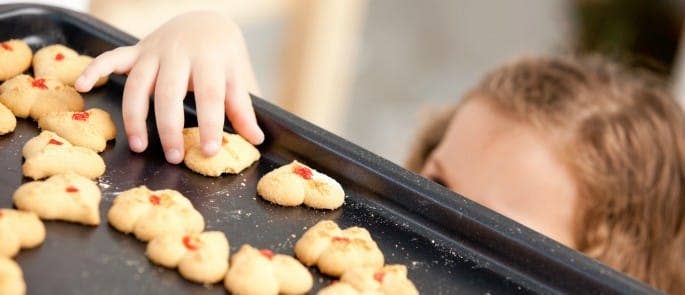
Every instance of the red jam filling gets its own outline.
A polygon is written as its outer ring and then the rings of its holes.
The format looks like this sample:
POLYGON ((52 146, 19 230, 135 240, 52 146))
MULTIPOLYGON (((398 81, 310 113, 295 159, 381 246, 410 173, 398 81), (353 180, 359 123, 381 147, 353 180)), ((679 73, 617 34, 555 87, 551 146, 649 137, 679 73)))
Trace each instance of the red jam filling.
POLYGON ((73 120, 86 121, 89 117, 89 113, 85 112, 77 112, 73 114, 72 117, 73 120))
POLYGON ((4 211, 0 210, 0 219, 3 215, 3 212, 4 211))
POLYGON ((149 201, 154 205, 159 205, 161 202, 161 198, 159 196, 155 195, 152 195, 149 197, 149 201))
POLYGON ((332 240, 333 242, 337 242, 348 243, 350 242, 350 239, 346 237, 333 237, 332 240))
POLYGON ((49 139, 51 140, 47 143, 50 144, 56 145, 60 145, 64 144, 62 142, 55 139, 49 139))
POLYGON ((0 46, 4 49, 10 51, 14 50, 13 49, 7 42, 2 42, 1 44, 0 42, 0 46))
POLYGON ((385 274, 384 272, 376 272, 373 277, 374 277, 375 280, 381 283, 382 283, 384 278, 385 274))
POLYGON ((193 251, 198 249, 199 248, 198 245, 193 243, 194 241, 194 239, 192 237, 188 236, 184 236, 183 239, 183 243, 185 247, 189 250, 193 251))
POLYGON ((263 249, 259 251, 264 256, 269 259, 271 259, 276 255, 273 252, 267 249, 263 249))
POLYGON ((309 180, 311 179, 313 174, 312 173, 311 169, 308 168, 303 166, 296 166, 293 170, 294 173, 298 175, 304 179, 309 180))
POLYGON ((41 78, 37 79, 34 79, 31 84, 32 84, 33 87, 41 89, 48 89, 47 85, 45 83, 45 79, 41 78))
POLYGON ((73 186, 69 186, 66 188, 66 192, 71 193, 75 193, 79 191, 79 189, 73 186))
POLYGON ((61 53, 57 53, 55 56, 55 60, 59 61, 63 60, 65 56, 61 53))

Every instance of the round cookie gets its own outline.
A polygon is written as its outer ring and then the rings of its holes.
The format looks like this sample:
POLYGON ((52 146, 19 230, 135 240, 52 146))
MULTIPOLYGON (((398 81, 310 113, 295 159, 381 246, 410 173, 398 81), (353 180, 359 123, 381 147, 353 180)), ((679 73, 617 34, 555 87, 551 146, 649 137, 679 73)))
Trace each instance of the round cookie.
POLYGON ((251 165, 260 158, 260 153, 256 148, 239 135, 224 132, 223 134, 221 147, 218 153, 211 157, 206 157, 202 152, 200 141, 199 129, 196 127, 191 128, 185 128, 183 132, 185 148, 184 164, 193 171, 203 175, 217 177, 224 173, 236 174, 240 172, 251 165))
POLYGON ((99 206, 101 198, 101 193, 98 185, 89 179, 73 173, 55 175, 44 181, 36 181, 25 183, 16 190, 13 196, 14 204, 19 209, 36 213, 41 219, 48 220, 60 220, 79 223, 86 225, 100 225, 99 206))
POLYGON ((335 277, 339 277, 346 271, 352 268, 363 267, 379 268, 383 266, 384 262, 384 256, 366 229, 358 227, 351 227, 344 230, 340 229, 337 224, 329 220, 325 220, 318 223, 305 232, 301 238, 295 243, 295 253, 297 258, 307 266, 316 265, 322 273, 335 277))
POLYGON ((0 135, 3 135, 8 133, 13 132, 16 127, 17 122, 15 117, 14 115, 7 107, 0 103, 0 135))
POLYGON ((195 209, 190 201, 177 191, 171 190, 162 190, 152 191, 143 185, 120 193, 115 199, 108 213, 109 223, 118 230, 124 233, 133 233, 140 241, 148 241, 160 235, 171 233, 194 234, 202 232, 205 224, 202 215, 195 209))
POLYGON ((330 177, 294 160, 292 163, 285 165, 270 172, 263 176, 259 181, 257 185, 257 191, 260 196, 266 200, 284 206, 297 206, 302 204, 319 209, 338 209, 344 202, 345 194, 340 184, 330 177))
POLYGON ((3 82, 0 86, 0 103, 4 104, 16 117, 23 118, 31 117, 35 120, 39 120, 43 116, 51 112, 68 111, 82 111, 84 107, 84 101, 80 94, 70 86, 65 85, 58 81, 50 78, 33 78, 27 75, 20 75, 3 82))
POLYGON ((27 249, 34 248, 42 244, 45 239, 46 233, 45 228, 43 224, 35 213, 20 211, 12 209, 0 209, 0 257, 12 257, 18 253, 20 249, 27 249))
POLYGON ((66 139, 74 145, 85 147, 98 152, 102 152, 106 147, 108 141, 116 138, 116 128, 109 113, 96 107, 82 112, 53 112, 42 117, 39 121, 39 127, 44 130, 52 131, 66 139))
POLYGON ((59 174, 63 174, 72 172, 91 179, 95 179, 105 173, 105 164, 103 159, 94 151, 86 148, 75 146, 65 139, 50 131, 42 131, 39 135, 31 139, 24 145, 22 153, 26 160, 22 166, 24 176, 37 180, 59 174))
POLYGON ((23 40, 14 39, 6 41, 0 43, 0 81, 4 81, 21 74, 28 69, 31 64, 32 54, 32 50, 23 40))
POLYGON ((407 268, 403 265, 387 265, 381 268, 360 267, 349 269, 342 275, 339 281, 334 283, 323 289, 317 294, 322 295, 340 295, 347 294, 354 295, 369 294, 392 295, 418 295, 419 293, 415 286, 407 277, 407 268))
POLYGON ((243 245, 239 251, 231 258, 231 266, 225 279, 224 283, 226 288, 230 293, 239 295, 244 294, 266 295, 270 294, 274 295, 281 294, 307 294, 313 285, 313 279, 307 268, 291 256, 285 255, 277 254, 265 249, 259 250, 249 245, 243 245))
POLYGON ((12 260, 8 258, 0 256, 0 294, 7 295, 21 295, 25 294, 26 290, 26 285, 23 278, 23 274, 18 264, 12 260))
POLYGON ((174 269, 178 267, 179 273, 185 278, 191 281, 204 284, 212 284, 222 281, 227 272, 229 264, 229 243, 224 233, 217 231, 211 231, 198 234, 171 233, 160 235, 152 239, 148 244, 146 254, 150 260, 156 264, 169 268, 174 269))
MULTIPOLYGON (((51 77, 56 79, 67 85, 73 86, 76 80, 89 64, 92 62, 93 58, 85 55, 80 55, 72 49, 60 44, 54 44, 40 49, 35 54, 33 61, 33 69, 36 77, 51 77)), ((108 77, 102 77, 95 83, 95 87, 103 85, 107 82, 108 77)))

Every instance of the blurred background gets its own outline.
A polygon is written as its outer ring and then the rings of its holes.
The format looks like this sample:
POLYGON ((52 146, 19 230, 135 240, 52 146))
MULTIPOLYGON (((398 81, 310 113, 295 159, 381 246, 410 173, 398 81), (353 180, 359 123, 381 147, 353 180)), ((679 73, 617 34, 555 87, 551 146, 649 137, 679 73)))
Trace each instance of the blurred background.
POLYGON ((175 15, 191 10, 206 9, 220 12, 236 20, 243 29, 263 94, 265 98, 343 137, 399 164, 403 163, 423 117, 430 115, 430 110, 452 104, 487 71, 508 60, 524 54, 594 52, 610 55, 634 66, 651 68, 671 80, 680 97, 685 97, 685 37, 685 0, 527 0, 523 1, 437 0, 301 0, 199 1, 123 0, 117 1, 79 0, 75 1, 32 1, 67 7, 91 14, 131 34, 141 38, 175 15))

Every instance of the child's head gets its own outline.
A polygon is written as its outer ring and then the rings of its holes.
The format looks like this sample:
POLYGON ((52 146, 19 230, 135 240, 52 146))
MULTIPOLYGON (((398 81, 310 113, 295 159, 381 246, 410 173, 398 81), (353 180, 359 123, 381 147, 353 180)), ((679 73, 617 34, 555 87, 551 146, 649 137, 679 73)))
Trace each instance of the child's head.
POLYGON ((408 163, 409 167, 476 201, 631 275, 667 291, 678 293, 685 292, 682 268, 685 264, 685 115, 664 84, 658 79, 646 73, 636 73, 596 57, 586 58, 527 58, 504 66, 492 72, 464 97, 457 107, 436 120, 422 136, 421 143, 408 163))

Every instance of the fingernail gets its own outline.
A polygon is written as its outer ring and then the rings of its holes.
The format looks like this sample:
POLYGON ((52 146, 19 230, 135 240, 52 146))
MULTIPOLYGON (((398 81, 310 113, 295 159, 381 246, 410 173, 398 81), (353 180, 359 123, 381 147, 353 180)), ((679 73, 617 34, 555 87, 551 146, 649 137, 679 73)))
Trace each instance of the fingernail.
POLYGON ((176 164, 180 163, 183 159, 183 158, 179 150, 175 149, 173 149, 166 153, 166 158, 169 163, 176 164))
POLYGON ((203 153, 207 156, 212 156, 216 154, 219 150, 220 146, 219 145, 216 141, 211 141, 203 146, 203 153))
POLYGON ((131 136, 128 138, 130 149, 137 153, 140 153, 144 151, 145 147, 140 137, 136 136, 131 136))
POLYGON ((255 144, 258 145, 264 142, 265 136, 262 130, 260 129, 258 129, 257 135, 255 139, 255 144))

